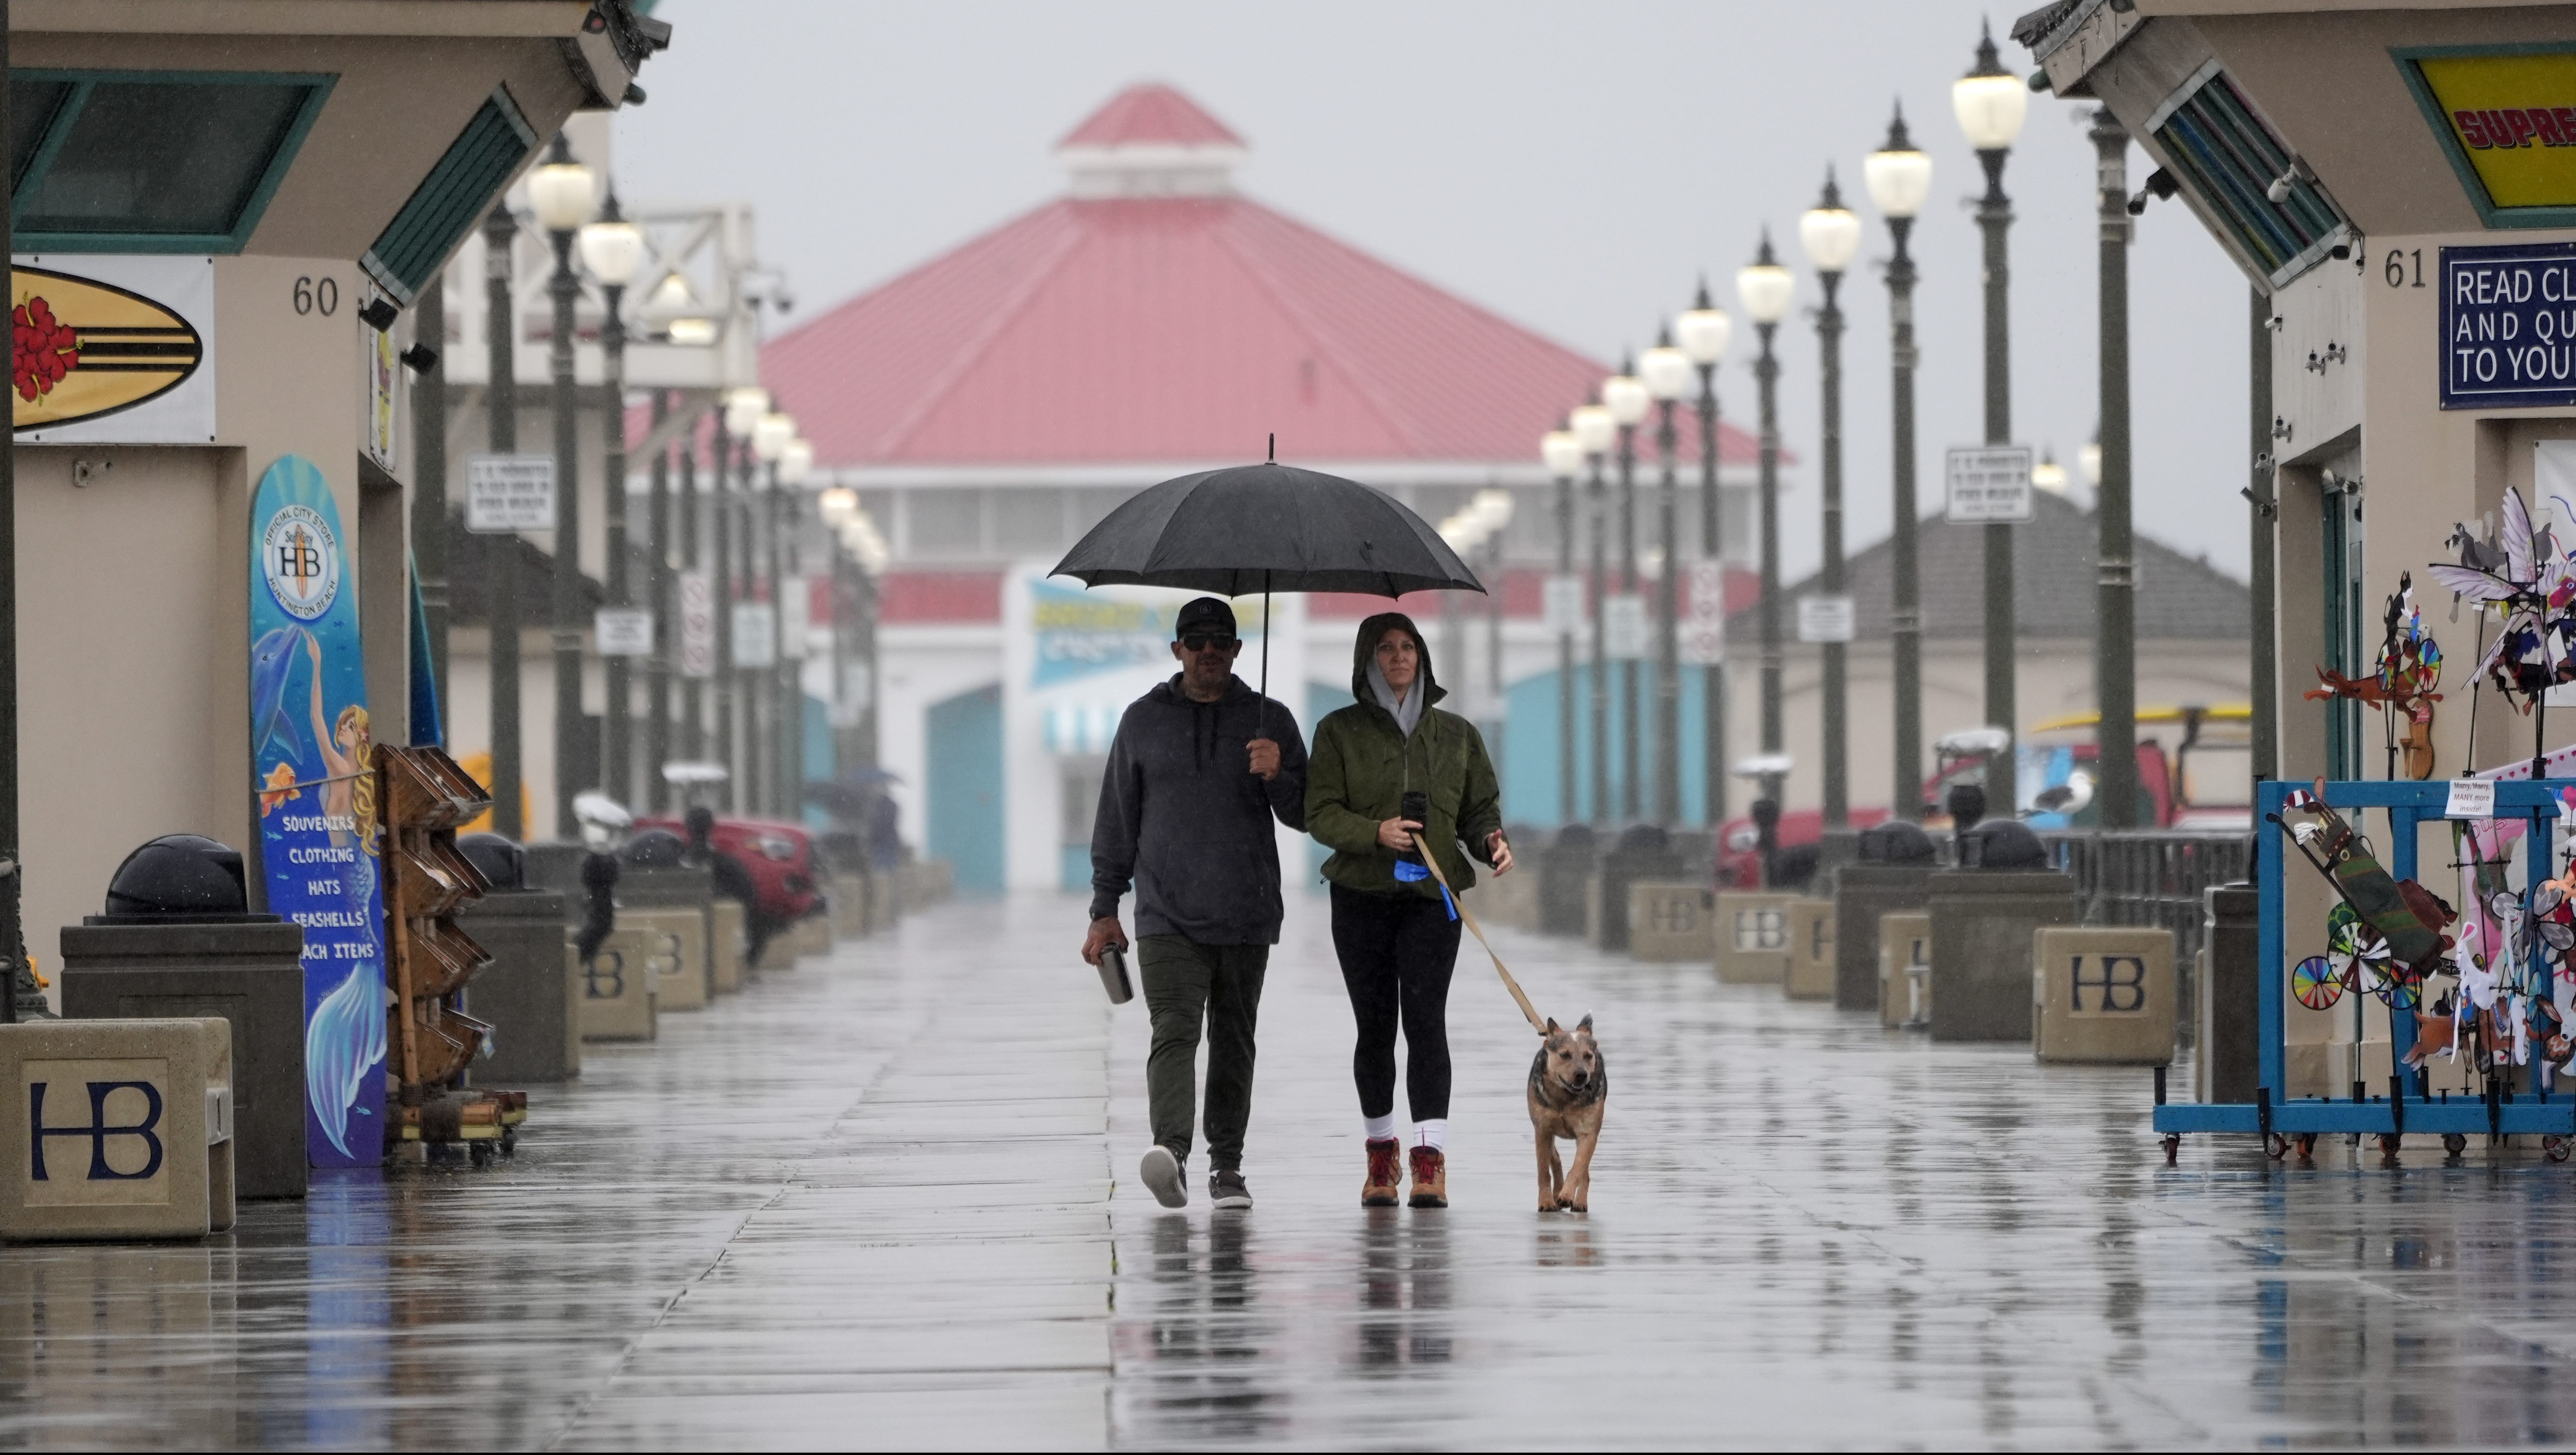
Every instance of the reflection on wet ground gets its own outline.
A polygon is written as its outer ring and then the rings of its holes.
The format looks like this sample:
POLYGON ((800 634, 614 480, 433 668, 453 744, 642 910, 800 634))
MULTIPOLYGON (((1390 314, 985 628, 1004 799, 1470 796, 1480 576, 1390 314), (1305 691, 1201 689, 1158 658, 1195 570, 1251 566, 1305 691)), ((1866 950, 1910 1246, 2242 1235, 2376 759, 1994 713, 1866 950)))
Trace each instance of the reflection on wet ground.
POLYGON ((1363 1210, 1347 1012, 1318 905, 1301 899, 1269 978, 1251 1145, 1252 1214, 1159 1210, 1131 1179, 1144 1140, 1142 1004, 1110 1010, 1068 951, 1077 901, 952 904, 665 1027, 657 1047, 595 1049, 579 1086, 545 1090, 521 1156, 484 1174, 446 1164, 318 1179, 307 1202, 250 1205, 238 1231, 200 1245, 0 1249, 0 1445, 15 1447, 733 1447, 1214 1445, 2536 1443, 2576 1440, 2575 1172, 2520 1152, 2410 1152, 2394 1172, 2329 1143, 2312 1166, 2273 1170, 2248 1140, 2195 1139, 2167 1172, 2147 1128, 2145 1073, 2038 1067, 2014 1048, 1941 1047, 1683 967, 1634 966, 1554 941, 1503 941, 1544 1012, 1597 1015, 1614 1087, 1590 1215, 1541 1214, 1521 1089, 1530 1038, 1482 960, 1462 959, 1450 1017, 1459 1063, 1448 1211, 1363 1210))

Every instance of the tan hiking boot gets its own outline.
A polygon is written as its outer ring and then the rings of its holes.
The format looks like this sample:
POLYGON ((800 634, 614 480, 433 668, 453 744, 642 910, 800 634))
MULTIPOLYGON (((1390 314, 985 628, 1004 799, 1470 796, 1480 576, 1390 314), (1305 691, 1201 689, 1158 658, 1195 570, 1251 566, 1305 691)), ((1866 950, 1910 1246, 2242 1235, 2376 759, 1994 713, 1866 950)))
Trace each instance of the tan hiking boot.
POLYGON ((1415 1146, 1410 1153, 1412 1183, 1410 1205, 1416 1208, 1444 1208, 1448 1205, 1445 1193, 1445 1157, 1441 1151, 1425 1146, 1415 1146))
POLYGON ((1399 1142, 1393 1139, 1367 1141, 1368 1171, 1362 1194, 1363 1206, 1396 1206, 1399 1202, 1401 1171, 1401 1150, 1399 1142))

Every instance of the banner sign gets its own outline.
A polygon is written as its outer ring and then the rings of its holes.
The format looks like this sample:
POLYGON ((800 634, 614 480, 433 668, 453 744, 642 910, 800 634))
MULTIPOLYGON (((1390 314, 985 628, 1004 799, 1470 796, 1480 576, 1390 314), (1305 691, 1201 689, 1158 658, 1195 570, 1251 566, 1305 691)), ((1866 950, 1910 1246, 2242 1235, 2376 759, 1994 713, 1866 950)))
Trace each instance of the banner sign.
POLYGON ((208 444, 217 434, 213 332, 213 259, 205 256, 28 256, 14 261, 10 302, 14 327, 12 373, 14 437, 21 443, 208 444))
MULTIPOLYGON (((1169 664, 1174 613, 1187 596, 1164 602, 1141 602, 1057 586, 1040 580, 1032 583, 1032 619, 1036 649, 1032 686, 1038 687, 1127 666, 1169 664)), ((1239 631, 1249 634, 1253 624, 1238 610, 1239 631)))
POLYGON ((334 499, 317 465, 287 454, 263 474, 253 501, 250 624, 251 739, 267 906, 304 929, 307 1153, 314 1166, 378 1166, 385 1152, 384 1087, 387 1036, 371 729, 366 705, 356 595, 334 499))
POLYGON ((2440 251, 2441 409, 2561 406, 2576 402, 2576 242, 2444 247, 2440 251))
POLYGON ((2465 190, 2489 226, 2566 226, 2565 209, 2576 208, 2576 47, 2541 49, 2516 46, 2466 50, 2451 48, 2400 49, 2396 54, 2401 72, 2433 128, 2465 190))

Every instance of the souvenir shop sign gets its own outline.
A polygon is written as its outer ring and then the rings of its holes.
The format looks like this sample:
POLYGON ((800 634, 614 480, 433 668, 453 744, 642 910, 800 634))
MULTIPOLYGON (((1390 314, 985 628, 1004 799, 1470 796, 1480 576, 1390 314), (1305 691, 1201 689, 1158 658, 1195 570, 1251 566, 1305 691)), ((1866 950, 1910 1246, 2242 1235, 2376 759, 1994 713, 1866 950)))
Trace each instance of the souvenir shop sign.
POLYGON ((263 474, 252 505, 250 630, 251 744, 267 907, 303 928, 307 1155, 316 1166, 377 1166, 384 1154, 384 1087, 387 1034, 372 738, 365 694, 356 596, 334 498, 318 466, 287 454, 263 474))
POLYGON ((2441 407, 2445 409, 2563 406, 2576 402, 2576 242, 2444 247, 2440 256, 2441 407))
POLYGON ((2488 227, 2565 227, 2576 214, 2576 47, 2557 45, 2401 48, 2392 54, 2468 197, 2488 227))

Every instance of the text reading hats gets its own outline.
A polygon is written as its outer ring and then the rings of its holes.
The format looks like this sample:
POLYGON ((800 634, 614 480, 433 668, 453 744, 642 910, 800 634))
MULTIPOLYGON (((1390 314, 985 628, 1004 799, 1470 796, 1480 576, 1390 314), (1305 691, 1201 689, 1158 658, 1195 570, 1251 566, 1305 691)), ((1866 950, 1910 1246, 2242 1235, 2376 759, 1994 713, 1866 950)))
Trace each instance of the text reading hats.
POLYGON ((1222 599, 1204 595, 1181 606, 1175 621, 1174 635, 1176 640, 1196 632, 1216 633, 1228 636, 1238 636, 1236 617, 1230 605, 1222 599))

